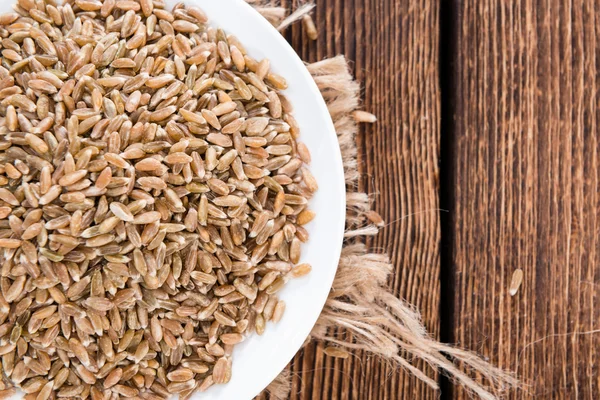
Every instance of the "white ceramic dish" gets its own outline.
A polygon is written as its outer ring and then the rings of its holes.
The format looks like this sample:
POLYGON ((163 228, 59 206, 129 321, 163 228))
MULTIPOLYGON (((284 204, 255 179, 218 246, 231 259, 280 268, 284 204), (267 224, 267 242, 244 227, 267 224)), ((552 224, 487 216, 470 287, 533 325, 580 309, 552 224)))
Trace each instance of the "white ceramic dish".
MULTIPOLYGON (((277 324, 269 324, 263 336, 253 335, 234 350, 232 378, 229 384, 212 388, 205 393, 197 394, 192 398, 199 400, 250 400, 266 387, 283 369, 300 348, 316 322, 329 293, 337 268, 342 245, 345 220, 345 190, 342 159, 333 124, 325 103, 316 85, 300 58, 277 30, 243 0, 184 0, 186 4, 200 6, 209 16, 211 23, 238 37, 251 56, 256 59, 269 58, 274 71, 287 79, 289 86, 285 93, 294 107, 294 115, 301 127, 301 139, 310 149, 313 161, 310 167, 319 184, 319 191, 309 205, 318 215, 308 227, 310 239, 302 248, 302 262, 309 262, 314 268, 306 278, 290 281, 279 295, 287 304, 283 319, 277 324)), ((176 1, 166 1, 172 4, 176 1)))
MULTIPOLYGON (((307 227, 310 233, 310 241, 302 247, 302 262, 309 262, 314 268, 307 277, 289 282, 279 295, 287 304, 286 313, 278 324, 269 323, 264 335, 250 337, 234 350, 232 378, 230 384, 214 387, 192 398, 199 400, 249 400, 256 396, 279 374, 300 348, 316 322, 326 300, 335 275, 342 246, 345 217, 345 190, 342 159, 333 124, 324 101, 316 85, 300 58, 279 33, 259 14, 242 0, 184 0, 185 4, 200 6, 209 16, 211 23, 238 37, 252 57, 259 59, 266 58, 270 59, 273 70, 287 79, 290 88, 284 92, 295 108, 294 115, 301 128, 301 140, 306 143, 312 154, 311 169, 321 187, 309 206, 318 213, 314 221, 307 227)), ((0 13, 9 12, 14 1, 0 1, 0 13)), ((175 4, 176 0, 166 0, 169 7, 175 4)))

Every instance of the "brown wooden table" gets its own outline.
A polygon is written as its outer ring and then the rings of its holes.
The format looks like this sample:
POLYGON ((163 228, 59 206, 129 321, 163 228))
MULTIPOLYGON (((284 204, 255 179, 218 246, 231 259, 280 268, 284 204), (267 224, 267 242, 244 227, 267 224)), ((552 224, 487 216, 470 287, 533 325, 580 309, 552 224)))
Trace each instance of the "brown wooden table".
MULTIPOLYGON (((389 286, 398 294, 418 307, 431 334, 439 338, 479 352, 496 364, 514 370, 526 385, 523 390, 511 392, 510 399, 537 398, 597 399, 600 394, 599 356, 600 352, 600 314, 595 303, 600 292, 600 191, 600 107, 597 94, 600 83, 600 0, 318 0, 315 18, 321 34, 317 42, 310 42, 297 25, 287 35, 304 59, 314 61, 344 52, 352 61, 355 74, 364 84, 364 107, 378 115, 379 123, 361 129, 359 140, 363 190, 377 195, 376 208, 390 224, 371 244, 380 251, 390 252, 397 271, 389 286), (512 274, 518 267, 524 270, 524 282, 516 297, 508 294, 512 274)), ((439 399, 439 395, 417 380, 363 353, 342 362, 324 356, 321 346, 309 346, 293 362, 295 399, 439 399)), ((467 395, 438 377, 443 384, 442 399, 466 399, 467 395)))

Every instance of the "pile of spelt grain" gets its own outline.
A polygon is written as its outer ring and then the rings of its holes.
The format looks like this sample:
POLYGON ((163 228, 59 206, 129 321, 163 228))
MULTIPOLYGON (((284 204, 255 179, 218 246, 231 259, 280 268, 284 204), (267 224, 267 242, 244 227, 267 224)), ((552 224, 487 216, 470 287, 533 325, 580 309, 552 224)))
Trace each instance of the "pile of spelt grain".
POLYGON ((165 9, 163 0, 68 0, 61 6, 54 0, 19 0, 12 13, 0 16, 0 263, 0 349, 2 376, 0 398, 12 394, 16 385, 32 399, 67 398, 115 399, 123 396, 162 400, 176 393, 187 399, 192 392, 230 381, 232 348, 253 330, 262 335, 267 321, 279 321, 286 305, 275 296, 289 278, 309 273, 310 265, 299 264, 301 243, 309 238, 303 226, 315 216, 306 206, 318 185, 305 165, 311 160, 306 146, 296 141, 299 133, 289 102, 279 91, 286 88, 286 80, 270 71, 269 60, 255 61, 236 38, 206 25, 208 19, 200 9, 179 4, 171 12, 165 9))

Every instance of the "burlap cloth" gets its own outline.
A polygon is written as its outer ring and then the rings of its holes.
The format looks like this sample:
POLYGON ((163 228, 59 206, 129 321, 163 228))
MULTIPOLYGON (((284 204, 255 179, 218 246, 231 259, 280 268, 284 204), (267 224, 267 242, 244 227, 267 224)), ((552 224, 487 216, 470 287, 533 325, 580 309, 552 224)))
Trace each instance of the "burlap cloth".
MULTIPOLYGON (((507 388, 517 384, 516 380, 508 373, 489 364, 476 354, 436 341, 428 335, 417 310, 388 291, 387 284, 389 276, 394 270, 387 255, 371 253, 359 238, 379 233, 377 217, 372 211, 369 196, 358 191, 357 183, 360 176, 356 162, 357 148, 356 144, 357 122, 353 115, 359 106, 360 85, 354 80, 345 57, 341 56, 307 65, 326 102, 335 126, 343 158, 347 191, 346 240, 333 286, 321 315, 308 340, 321 341, 338 349, 329 349, 332 355, 342 355, 347 351, 363 350, 381 357, 382 361, 392 362, 399 367, 405 369, 437 390, 439 384, 413 365, 416 359, 424 360, 428 366, 446 375, 477 397, 484 399, 497 399, 507 388), (352 341, 341 340, 339 335, 333 335, 335 329, 341 328, 351 332, 352 341)), ((267 19, 281 31, 310 13, 314 5, 306 3, 289 15, 286 9, 280 7, 273 1, 247 0, 267 19)), ((290 390, 290 375, 287 369, 266 389, 271 399, 288 399, 290 390)))

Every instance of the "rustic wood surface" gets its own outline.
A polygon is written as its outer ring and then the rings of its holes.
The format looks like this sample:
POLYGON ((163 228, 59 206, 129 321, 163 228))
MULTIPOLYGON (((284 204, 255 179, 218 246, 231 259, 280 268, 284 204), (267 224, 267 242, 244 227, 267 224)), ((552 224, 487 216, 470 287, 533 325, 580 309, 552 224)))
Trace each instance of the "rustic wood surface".
MULTIPOLYGON (((600 308, 595 304, 600 291, 598 262, 600 247, 598 124, 600 110, 597 96, 599 73, 600 3, 594 0, 568 1, 559 0, 465 1, 455 1, 453 42, 455 43, 452 93, 448 97, 454 115, 452 156, 449 164, 452 174, 450 206, 454 277, 453 341, 484 354, 497 364, 515 371, 525 384, 523 391, 514 391, 509 398, 564 399, 597 399, 600 389, 598 364, 600 333, 592 332, 599 327, 600 308), (524 270, 523 286, 515 297, 508 294, 512 274, 518 267, 524 270)), ((467 399, 466 394, 457 389, 454 398, 467 399)))
MULTIPOLYGON (((469 0, 317 0, 315 18, 321 35, 316 43, 307 39, 299 25, 292 28, 287 37, 307 62, 345 53, 352 62, 357 78, 364 83, 364 107, 380 116, 377 125, 362 128, 358 138, 362 176, 361 188, 377 197, 376 208, 390 224, 370 245, 390 253, 397 271, 389 287, 421 310, 426 326, 435 336, 483 354, 495 364, 514 371, 523 382, 523 388, 510 393, 510 398, 595 399, 600 391, 598 360, 600 316, 594 303, 599 292, 600 172, 598 129, 600 106, 597 100, 600 52, 600 2, 593 0, 570 1, 556 0, 469 0), (508 295, 512 275, 518 267, 524 270, 524 283, 515 297, 508 295), (440 207, 448 213, 434 211, 440 207)), ((292 363, 294 399, 436 399, 441 396, 406 374, 362 353, 342 362, 325 356, 321 345, 309 345, 292 363)), ((441 378, 443 399, 468 399, 468 395, 441 378)))
MULTIPOLYGON (((361 188, 371 194, 378 194, 375 207, 390 224, 371 244, 378 252, 388 252, 397 270, 389 286, 400 296, 419 307, 425 322, 433 335, 439 335, 440 269, 439 253, 440 237, 438 206, 438 172, 440 101, 438 69, 439 8, 436 1, 427 0, 396 1, 392 0, 317 0, 314 16, 320 35, 317 42, 309 41, 299 24, 288 31, 288 38, 305 61, 314 61, 344 53, 352 63, 355 74, 364 87, 364 108, 379 116, 378 124, 361 128, 358 138, 362 179, 361 188)), ((324 355, 322 345, 311 345, 298 354, 292 365, 294 399, 435 399, 436 393, 409 375, 365 354, 358 354, 345 361, 335 360, 324 355)))

